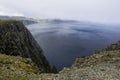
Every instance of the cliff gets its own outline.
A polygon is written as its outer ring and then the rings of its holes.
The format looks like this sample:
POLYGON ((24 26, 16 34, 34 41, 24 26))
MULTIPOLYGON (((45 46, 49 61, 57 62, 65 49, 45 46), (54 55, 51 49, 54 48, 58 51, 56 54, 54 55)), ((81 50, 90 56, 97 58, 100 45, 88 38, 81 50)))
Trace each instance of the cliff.
POLYGON ((120 41, 115 44, 110 45, 107 47, 101 50, 96 50, 94 54, 90 56, 81 57, 77 58, 73 64, 70 68, 64 68, 63 70, 56 74, 48 73, 42 73, 41 75, 41 72, 50 72, 50 67, 48 62, 44 55, 42 50, 34 39, 30 33, 21 22, 13 21, 0 21, 0 80, 119 80, 120 74, 120 41))
POLYGON ((50 70, 50 66, 46 58, 43 54, 43 52, 39 45, 37 43, 31 34, 27 29, 22 23, 17 21, 7 20, 8 21, 4 20, 6 21, 0 21, 0 53, 13 56, 20 56, 24 58, 29 58, 35 63, 36 63, 39 68, 41 72, 49 72, 50 70))

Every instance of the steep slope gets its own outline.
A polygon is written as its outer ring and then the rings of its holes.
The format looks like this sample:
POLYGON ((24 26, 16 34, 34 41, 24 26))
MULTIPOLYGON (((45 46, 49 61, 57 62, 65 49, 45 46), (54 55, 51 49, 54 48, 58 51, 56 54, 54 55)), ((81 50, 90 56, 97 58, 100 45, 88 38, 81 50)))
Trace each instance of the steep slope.
POLYGON ((8 55, 16 56, 20 55, 19 56, 27 58, 31 58, 33 62, 35 62, 39 68, 41 72, 49 72, 50 70, 50 66, 47 60, 43 54, 43 51, 42 50, 34 39, 31 34, 21 22, 8 20, 6 22, 6 20, 4 21, 0 21, 0 53, 8 55))

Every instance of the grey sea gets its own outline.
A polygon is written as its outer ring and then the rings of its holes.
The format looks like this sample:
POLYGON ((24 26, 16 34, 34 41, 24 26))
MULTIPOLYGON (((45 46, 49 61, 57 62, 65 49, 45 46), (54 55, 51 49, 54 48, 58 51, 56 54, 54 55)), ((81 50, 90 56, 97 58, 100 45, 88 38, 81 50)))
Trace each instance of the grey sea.
POLYGON ((52 66, 54 66, 54 65, 60 70, 64 67, 69 67, 74 61, 77 57, 84 56, 89 56, 93 54, 94 52, 94 50, 101 49, 105 47, 109 44, 113 43, 119 40, 120 40, 120 26, 118 25, 108 25, 98 24, 86 22, 76 22, 72 21, 64 22, 54 22, 50 21, 52 22, 45 22, 36 24, 28 25, 27 27, 30 31, 34 37, 40 45, 41 46, 43 50, 45 55, 52 66))

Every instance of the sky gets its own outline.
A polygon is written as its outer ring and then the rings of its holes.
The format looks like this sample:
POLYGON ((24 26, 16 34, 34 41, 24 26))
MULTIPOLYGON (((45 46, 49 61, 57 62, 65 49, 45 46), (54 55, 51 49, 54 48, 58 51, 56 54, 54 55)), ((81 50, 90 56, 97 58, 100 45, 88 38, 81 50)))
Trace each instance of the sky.
POLYGON ((120 0, 0 0, 0 15, 20 16, 24 16, 36 18, 45 19, 66 19, 71 20, 88 21, 101 23, 112 24, 120 24, 120 0))

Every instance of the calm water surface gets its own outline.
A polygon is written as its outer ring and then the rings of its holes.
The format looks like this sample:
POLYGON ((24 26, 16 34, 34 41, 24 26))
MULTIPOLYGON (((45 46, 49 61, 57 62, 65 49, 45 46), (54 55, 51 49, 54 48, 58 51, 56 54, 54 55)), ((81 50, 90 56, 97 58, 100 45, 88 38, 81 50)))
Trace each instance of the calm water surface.
POLYGON ((46 22, 48 23, 43 23, 35 24, 27 26, 27 27, 33 35, 34 37, 40 45, 44 51, 45 55, 52 66, 55 65, 59 70, 63 68, 64 67, 68 67, 72 64, 75 59, 76 58, 80 56, 88 56, 92 54, 93 54, 94 50, 103 48, 107 46, 107 45, 115 42, 119 40, 120 40, 120 26, 112 26, 96 24, 89 23, 75 22, 70 22, 63 23, 65 22, 58 23, 46 22))

